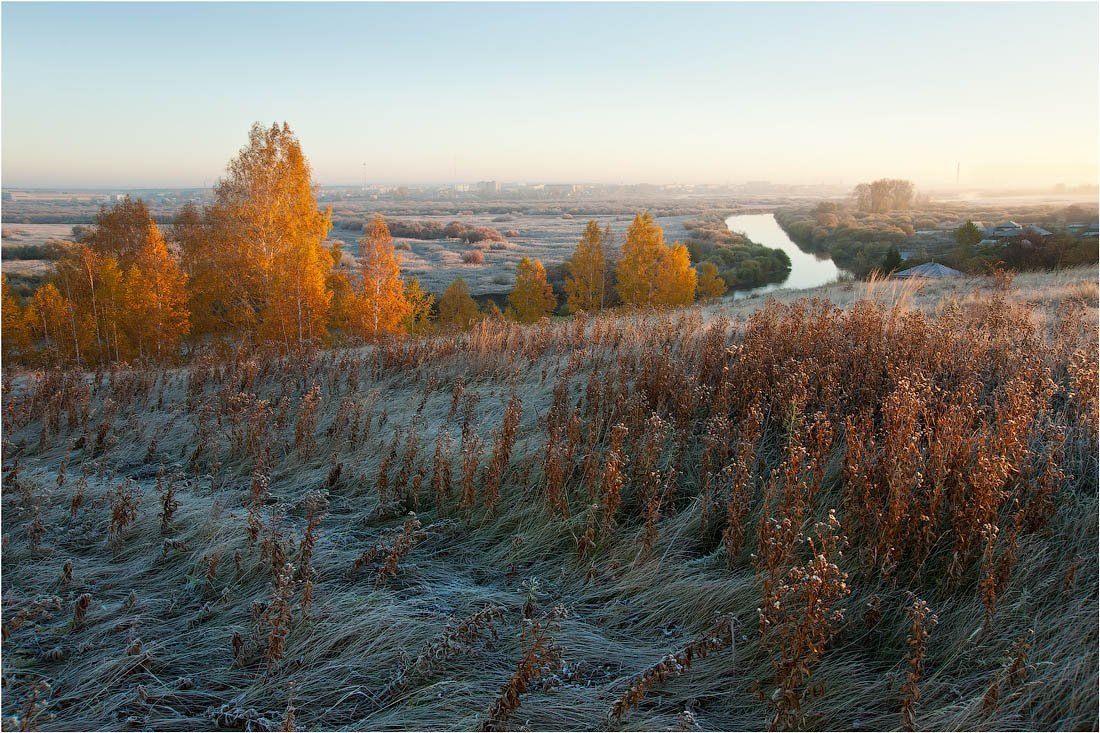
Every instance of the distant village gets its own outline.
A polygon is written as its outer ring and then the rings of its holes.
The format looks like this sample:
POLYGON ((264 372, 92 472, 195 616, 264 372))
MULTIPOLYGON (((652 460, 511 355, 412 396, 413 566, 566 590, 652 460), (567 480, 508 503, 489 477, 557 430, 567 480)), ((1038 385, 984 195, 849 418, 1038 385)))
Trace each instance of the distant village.
MULTIPOLYGON (((994 224, 978 221, 972 223, 983 233, 983 238, 977 245, 984 246, 1003 244, 1009 240, 1020 238, 1026 239, 1030 238, 1041 240, 1054 235, 1052 231, 1035 224, 1023 225, 1011 220, 994 224)), ((953 240, 955 231, 966 222, 945 223, 935 228, 915 231, 915 236, 929 243, 953 240)), ((1094 221, 1088 224, 1080 223, 1070 223, 1065 225, 1066 230, 1082 238, 1098 238, 1098 222, 1094 221)))

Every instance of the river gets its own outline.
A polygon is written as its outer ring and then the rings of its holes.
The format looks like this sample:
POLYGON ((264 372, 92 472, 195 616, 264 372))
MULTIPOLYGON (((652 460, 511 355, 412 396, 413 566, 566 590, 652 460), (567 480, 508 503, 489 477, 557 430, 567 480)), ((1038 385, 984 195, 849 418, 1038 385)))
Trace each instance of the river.
POLYGON ((847 271, 838 268, 828 255, 818 255, 803 251, 789 238, 771 214, 747 214, 729 216, 725 222, 730 231, 743 233, 749 240, 767 247, 781 250, 787 253, 791 262, 791 271, 785 281, 747 290, 735 291, 733 298, 738 299, 782 289, 795 290, 811 288, 834 282, 847 271))

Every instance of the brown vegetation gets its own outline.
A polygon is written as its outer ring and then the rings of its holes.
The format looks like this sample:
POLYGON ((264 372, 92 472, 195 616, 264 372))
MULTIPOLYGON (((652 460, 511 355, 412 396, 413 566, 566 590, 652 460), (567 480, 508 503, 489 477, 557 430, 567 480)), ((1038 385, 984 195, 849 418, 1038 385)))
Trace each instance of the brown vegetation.
POLYGON ((56 729, 257 726, 290 719, 306 728, 594 728, 611 717, 638 728, 824 728, 1092 728, 1096 723, 1097 502, 1096 302, 1022 288, 1023 276, 1003 290, 975 281, 965 295, 939 304, 916 292, 886 306, 854 289, 846 309, 821 300, 772 301, 741 318, 708 308, 595 314, 565 322, 479 321, 469 329, 425 338, 384 338, 359 350, 291 351, 254 344, 220 352, 200 348, 188 366, 118 365, 95 374, 66 367, 6 372, 3 396, 5 642, 5 716, 46 707, 56 729), (519 641, 491 637, 497 627, 522 628, 519 641))

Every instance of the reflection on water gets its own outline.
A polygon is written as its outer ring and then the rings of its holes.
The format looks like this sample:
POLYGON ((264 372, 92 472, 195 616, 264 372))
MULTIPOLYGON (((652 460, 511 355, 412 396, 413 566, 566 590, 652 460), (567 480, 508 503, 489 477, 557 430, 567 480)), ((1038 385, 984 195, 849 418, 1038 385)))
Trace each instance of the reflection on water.
POLYGON ((726 219, 726 226, 732 231, 742 233, 752 241, 770 248, 780 249, 787 253, 791 262, 791 271, 785 281, 748 290, 734 292, 734 298, 741 298, 781 289, 795 290, 815 287, 836 281, 845 271, 837 267, 827 255, 818 255, 803 251, 787 236, 771 214, 732 215, 726 219))

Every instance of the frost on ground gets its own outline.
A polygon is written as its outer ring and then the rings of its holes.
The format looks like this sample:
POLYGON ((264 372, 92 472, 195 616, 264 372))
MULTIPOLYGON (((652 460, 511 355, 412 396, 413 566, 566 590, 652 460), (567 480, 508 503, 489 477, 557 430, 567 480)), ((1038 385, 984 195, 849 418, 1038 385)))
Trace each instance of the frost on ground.
POLYGON ((844 283, 816 293, 834 299, 744 302, 667 313, 617 314, 530 326, 491 323, 464 334, 284 357, 256 352, 208 353, 184 368, 6 372, 3 384, 3 712, 6 726, 48 729, 672 729, 1095 728, 1097 723, 1097 370, 1095 269, 1005 283, 982 279, 902 289, 844 283))

